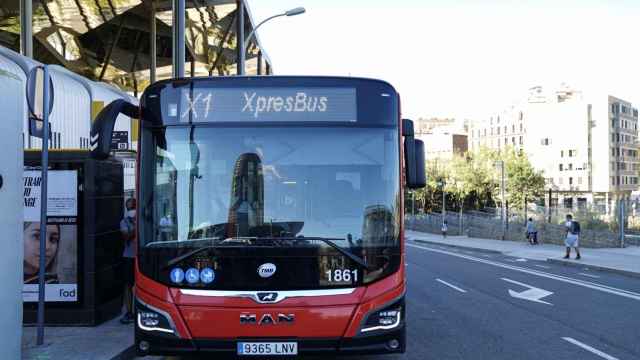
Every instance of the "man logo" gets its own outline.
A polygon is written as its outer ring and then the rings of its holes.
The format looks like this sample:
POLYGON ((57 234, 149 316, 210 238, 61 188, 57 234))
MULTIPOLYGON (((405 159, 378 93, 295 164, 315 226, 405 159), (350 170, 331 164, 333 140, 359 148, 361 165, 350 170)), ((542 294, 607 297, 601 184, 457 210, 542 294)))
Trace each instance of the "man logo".
POLYGON ((275 292, 266 292, 262 293, 257 293, 258 300, 261 302, 274 302, 277 300, 278 294, 275 292))
POLYGON ((272 314, 266 313, 261 316, 259 321, 256 319, 259 317, 255 314, 242 313, 244 314, 240 314, 240 325, 262 325, 293 324, 295 321, 295 314, 282 314, 284 313, 272 314))
POLYGON ((264 278, 268 278, 272 276, 276 271, 276 265, 272 263, 266 263, 261 265, 260 265, 257 270, 258 273, 260 277, 264 278))

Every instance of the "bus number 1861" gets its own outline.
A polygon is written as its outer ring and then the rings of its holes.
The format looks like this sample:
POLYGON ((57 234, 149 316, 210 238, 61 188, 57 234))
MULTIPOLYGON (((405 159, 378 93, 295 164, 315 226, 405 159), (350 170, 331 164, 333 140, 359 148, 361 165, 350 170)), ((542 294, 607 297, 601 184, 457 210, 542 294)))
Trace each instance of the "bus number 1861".
POLYGON ((357 282, 358 280, 358 270, 337 269, 335 270, 327 270, 325 273, 327 274, 327 278, 329 282, 352 282, 350 281, 357 282))

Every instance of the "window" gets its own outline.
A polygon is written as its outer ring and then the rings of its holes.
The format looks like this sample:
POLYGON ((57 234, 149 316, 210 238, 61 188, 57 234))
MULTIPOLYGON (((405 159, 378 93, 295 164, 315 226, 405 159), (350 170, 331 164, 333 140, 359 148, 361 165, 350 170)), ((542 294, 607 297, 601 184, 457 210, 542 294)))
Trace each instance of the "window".
MULTIPOLYGON (((520 132, 523 132, 523 124, 521 123, 519 124, 520 132)), ((522 116, 522 113, 521 114, 522 116)))
POLYGON ((496 132, 497 130, 497 135, 500 135, 500 127, 495 128, 497 129, 496 132))
POLYGON ((571 163, 569 163, 568 166, 568 170, 573 170, 573 167, 571 163))
POLYGON ((571 157, 573 156, 573 154, 572 150, 569 150, 568 152, 568 156, 571 157))
POLYGON ((615 185, 615 177, 612 176, 611 179, 611 185, 615 185))
POLYGON ((505 124, 504 129, 504 133, 506 136, 507 132, 507 127, 505 124))
POLYGON ((580 185, 582 184, 582 177, 578 177, 577 180, 577 184, 580 185))
POLYGON ((573 183, 573 178, 571 177, 569 177, 569 185, 572 185, 573 183))
POLYGON ((611 141, 614 142, 615 142, 615 135, 613 132, 611 135, 611 141))
POLYGON ((487 131, 485 128, 483 132, 484 134, 482 135, 486 136, 487 135, 487 131))
POLYGON ((515 133, 515 124, 513 124, 512 127, 512 133, 515 133))
POLYGON ((614 156, 615 156, 615 148, 611 148, 612 152, 611 150, 611 155, 614 156))
POLYGON ((508 143, 508 139, 506 136, 504 139, 504 144, 507 145, 508 143))
POLYGON ((565 151, 561 150, 561 157, 564 157, 564 152, 565 151))
POLYGON ((541 144, 545 146, 547 146, 551 144, 551 142, 549 138, 545 138, 541 139, 541 144))
POLYGON ((611 127, 614 128, 615 126, 615 120, 613 117, 611 120, 611 127))
POLYGON ((559 164, 559 171, 563 171, 563 164, 559 164))
POLYGON ((523 145, 523 137, 521 136, 519 136, 519 144, 522 145, 523 145))
POLYGON ((511 138, 512 142, 512 146, 513 144, 515 147, 516 142, 515 141, 515 137, 513 137, 511 138))

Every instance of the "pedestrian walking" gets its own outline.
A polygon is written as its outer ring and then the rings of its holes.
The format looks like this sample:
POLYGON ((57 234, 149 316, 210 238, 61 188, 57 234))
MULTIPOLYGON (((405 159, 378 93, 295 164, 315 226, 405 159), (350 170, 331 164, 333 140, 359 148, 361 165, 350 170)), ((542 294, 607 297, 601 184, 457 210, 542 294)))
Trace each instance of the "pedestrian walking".
POLYGON ((444 240, 445 238, 446 240, 448 228, 447 220, 444 220, 442 224, 442 228, 441 229, 444 240))
POLYGON ((526 229, 526 236, 528 240, 531 245, 535 245, 538 244, 537 237, 537 230, 532 218, 530 217, 527 222, 526 229))
POLYGON ((566 217, 565 227, 566 235, 565 241, 566 251, 565 259, 569 259, 572 246, 575 249, 576 255, 575 259, 577 260, 581 259, 579 248, 579 244, 580 226, 579 222, 574 220, 571 214, 567 214, 566 217))
POLYGON ((124 295, 123 300, 126 310, 126 312, 120 320, 121 324, 128 324, 134 322, 133 307, 134 266, 135 233, 136 211, 136 202, 135 198, 128 198, 125 204, 126 208, 125 216, 120 223, 121 236, 124 242, 123 261, 124 269, 123 273, 125 282, 124 295))

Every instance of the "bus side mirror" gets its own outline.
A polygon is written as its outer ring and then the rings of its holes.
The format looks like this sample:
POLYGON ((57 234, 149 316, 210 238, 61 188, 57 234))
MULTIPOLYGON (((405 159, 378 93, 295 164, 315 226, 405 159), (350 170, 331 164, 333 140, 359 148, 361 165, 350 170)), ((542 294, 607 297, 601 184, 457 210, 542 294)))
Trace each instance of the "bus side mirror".
POLYGON ((121 114, 134 118, 138 116, 138 107, 122 99, 117 99, 109 104, 100 111, 92 125, 91 132, 90 143, 91 157, 99 160, 103 160, 109 157, 111 146, 113 132, 116 119, 121 114))
POLYGON ((425 155, 424 157, 424 143, 420 140, 414 139, 414 132, 413 121, 408 119, 402 119, 402 134, 404 137, 404 143, 406 180, 406 184, 409 189, 416 189, 426 187, 425 155))

